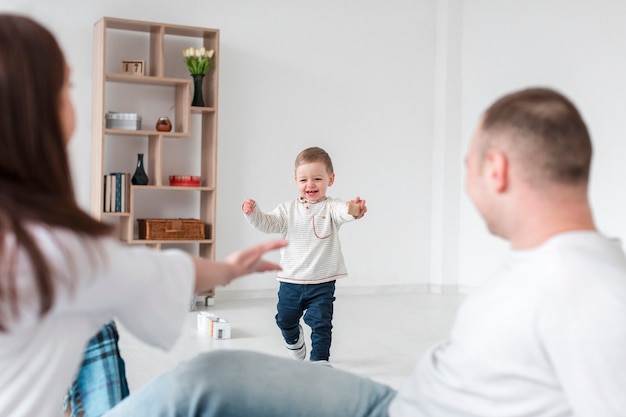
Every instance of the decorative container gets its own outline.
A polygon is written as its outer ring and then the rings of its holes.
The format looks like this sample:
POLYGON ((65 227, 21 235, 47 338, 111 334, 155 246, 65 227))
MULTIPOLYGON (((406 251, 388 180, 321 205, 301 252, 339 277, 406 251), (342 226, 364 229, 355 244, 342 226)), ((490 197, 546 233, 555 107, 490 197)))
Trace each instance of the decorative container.
POLYGON ((201 185, 201 176, 177 175, 169 175, 169 186, 193 186, 197 187, 201 185))
POLYGON ((141 117, 136 113, 121 113, 108 111, 105 116, 105 127, 110 129, 129 130, 141 130, 141 117))
POLYGON ((144 167, 143 158, 143 154, 139 153, 137 156, 137 166, 131 181, 133 185, 146 185, 149 183, 149 179, 145 171, 144 167))
POLYGON ((172 124, 169 118, 167 117, 161 117, 157 120, 156 125, 156 129, 157 131, 166 132, 170 132, 172 129, 172 124))
POLYGON ((205 239, 206 233, 209 225, 205 225, 201 220, 193 219, 137 219, 138 225, 138 231, 139 239, 152 240, 200 240, 205 239))
POLYGON ((202 91, 203 81, 205 74, 191 74, 193 80, 194 92, 193 99, 191 105, 198 107, 204 107, 205 105, 203 99, 203 95, 202 91))

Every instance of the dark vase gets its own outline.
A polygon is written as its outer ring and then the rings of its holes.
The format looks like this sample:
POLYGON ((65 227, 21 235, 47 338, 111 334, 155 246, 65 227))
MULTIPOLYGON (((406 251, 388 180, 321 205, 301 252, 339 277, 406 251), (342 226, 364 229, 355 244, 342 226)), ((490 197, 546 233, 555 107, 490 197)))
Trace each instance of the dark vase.
POLYGON ((203 99, 202 91, 203 79, 206 74, 192 74, 194 88, 194 92, 193 99, 191 104, 192 106, 203 107, 205 106, 203 99))
POLYGON ((133 185, 147 185, 149 181, 148 177, 144 169, 143 158, 144 155, 140 152, 137 156, 137 166, 134 174, 131 180, 133 185))

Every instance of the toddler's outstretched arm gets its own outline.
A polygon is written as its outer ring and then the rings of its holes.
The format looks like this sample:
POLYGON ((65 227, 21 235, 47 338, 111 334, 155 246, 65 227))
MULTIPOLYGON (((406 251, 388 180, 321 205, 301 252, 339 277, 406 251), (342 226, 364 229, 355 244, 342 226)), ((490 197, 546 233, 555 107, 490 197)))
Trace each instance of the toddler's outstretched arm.
POLYGON ((253 212, 256 205, 256 203, 255 201, 251 199, 246 199, 248 200, 245 200, 242 206, 242 210, 244 214, 249 214, 253 212))

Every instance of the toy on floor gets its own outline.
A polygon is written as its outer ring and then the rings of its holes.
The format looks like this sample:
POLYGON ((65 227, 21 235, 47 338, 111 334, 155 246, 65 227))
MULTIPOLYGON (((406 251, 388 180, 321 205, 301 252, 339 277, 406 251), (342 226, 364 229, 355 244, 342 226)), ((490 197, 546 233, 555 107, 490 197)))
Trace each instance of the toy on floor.
POLYGON ((231 329, 230 322, 211 313, 205 312, 199 312, 197 316, 197 329, 203 333, 213 337, 213 339, 229 339, 231 336, 231 329))

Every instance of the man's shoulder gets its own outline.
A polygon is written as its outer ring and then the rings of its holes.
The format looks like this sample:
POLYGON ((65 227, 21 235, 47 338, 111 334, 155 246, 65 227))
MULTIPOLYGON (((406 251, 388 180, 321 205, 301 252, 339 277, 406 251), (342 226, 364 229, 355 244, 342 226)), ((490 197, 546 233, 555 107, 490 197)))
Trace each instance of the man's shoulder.
POLYGON ((542 254, 538 258, 538 274, 547 280, 549 286, 561 292, 570 293, 587 292, 593 293, 614 292, 626 295, 626 258, 619 242, 595 232, 574 232, 561 235, 545 246, 542 254))

